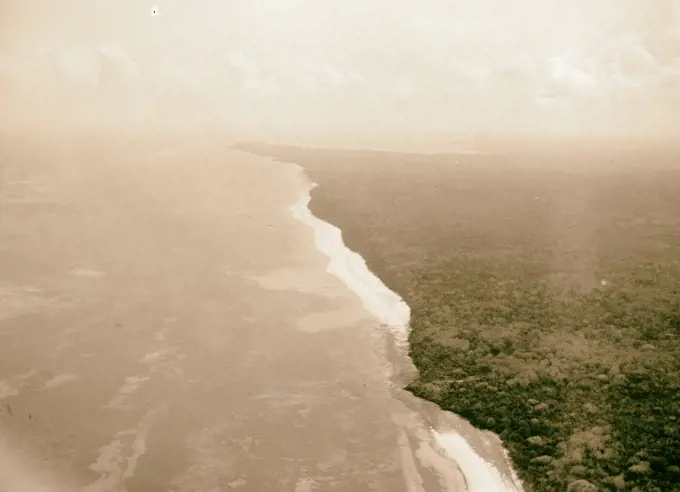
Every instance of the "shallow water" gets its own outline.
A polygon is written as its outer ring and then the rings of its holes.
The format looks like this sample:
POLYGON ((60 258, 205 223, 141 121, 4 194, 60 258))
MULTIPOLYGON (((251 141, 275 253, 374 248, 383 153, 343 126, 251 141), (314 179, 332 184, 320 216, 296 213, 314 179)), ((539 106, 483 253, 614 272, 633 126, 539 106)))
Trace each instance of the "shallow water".
POLYGON ((409 398, 394 383, 400 355, 391 353, 390 335, 339 278, 327 273, 328 259, 315 246, 313 229, 293 216, 292 209, 308 186, 297 168, 216 146, 186 142, 179 146, 125 150, 115 155, 79 152, 73 144, 4 148, 0 205, 0 453, 0 490, 173 491, 379 491, 466 490, 466 481, 456 464, 437 445, 429 427, 447 420, 432 407, 409 398))

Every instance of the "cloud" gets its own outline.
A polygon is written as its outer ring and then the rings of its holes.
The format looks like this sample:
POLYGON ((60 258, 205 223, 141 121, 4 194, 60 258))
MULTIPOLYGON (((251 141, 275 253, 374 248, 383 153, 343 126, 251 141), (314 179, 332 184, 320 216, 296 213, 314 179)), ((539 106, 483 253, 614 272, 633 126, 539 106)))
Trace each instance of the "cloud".
MULTIPOLYGON (((263 128, 355 128, 359 131, 405 131, 466 133, 555 131, 564 133, 584 131, 619 132, 622 118, 630 121, 630 132, 638 121, 642 132, 673 131, 669 123, 680 99, 680 6, 678 0, 577 0, 465 1, 424 0, 420 2, 301 0, 261 0, 254 2, 205 0, 199 4, 168 0, 159 6, 164 14, 154 17, 132 0, 120 0, 107 23, 99 17, 95 27, 61 17, 62 29, 53 21, 47 34, 27 27, 24 35, 17 34, 2 66, 0 84, 22 98, 66 116, 65 106, 99 118, 142 113, 160 120, 194 118, 210 124, 244 124, 263 128)), ((72 0, 92 16, 105 8, 72 0)))
POLYGON ((94 53, 96 60, 99 85, 133 85, 137 83, 139 78, 139 68, 137 64, 129 54, 124 49, 117 45, 108 43, 98 46, 94 53))

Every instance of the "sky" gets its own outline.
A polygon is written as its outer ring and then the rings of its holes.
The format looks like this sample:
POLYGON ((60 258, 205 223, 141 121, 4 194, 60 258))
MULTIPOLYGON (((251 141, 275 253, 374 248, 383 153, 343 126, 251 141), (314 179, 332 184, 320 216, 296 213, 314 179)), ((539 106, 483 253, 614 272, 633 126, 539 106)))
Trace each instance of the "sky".
POLYGON ((167 127, 215 130, 251 138, 416 138, 468 139, 489 136, 671 138, 680 132, 680 0, 159 0, 155 3, 139 0, 0 0, 0 106, 3 125, 38 124, 80 128, 104 125, 167 127), (155 4, 159 15, 150 15, 155 4))

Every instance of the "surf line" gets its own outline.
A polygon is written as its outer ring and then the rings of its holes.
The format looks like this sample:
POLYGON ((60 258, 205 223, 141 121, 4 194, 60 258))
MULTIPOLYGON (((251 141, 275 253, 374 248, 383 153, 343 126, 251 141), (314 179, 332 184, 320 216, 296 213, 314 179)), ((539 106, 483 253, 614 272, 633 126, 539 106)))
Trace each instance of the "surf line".
POLYGON ((364 307, 382 323, 390 328, 395 336, 400 346, 408 343, 410 313, 410 308, 400 296, 391 290, 375 275, 369 270, 365 261, 361 255, 349 249, 344 243, 341 230, 334 225, 320 219, 312 214, 309 205, 311 198, 311 191, 318 185, 307 179, 304 170, 300 168, 308 187, 296 204, 291 207, 293 217, 311 227, 314 232, 316 248, 329 258, 327 272, 337 277, 353 292, 362 300, 364 307))
MULTIPOLYGON (((302 176, 307 187, 296 204, 290 207, 293 217, 307 225, 314 231, 315 243, 318 250, 329 258, 327 272, 337 277, 353 292, 361 299, 365 308, 391 330, 397 344, 404 354, 408 354, 408 338, 410 330, 410 307, 398 294, 390 290, 376 275, 371 272, 362 256, 348 248, 344 243, 341 229, 314 216, 309 207, 311 199, 311 191, 319 185, 310 180, 302 165, 294 164, 302 176)), ((510 481, 506 480, 493 465, 485 462, 462 436, 455 432, 442 432, 430 427, 430 433, 438 447, 445 456, 457 463, 466 478, 469 492, 522 492, 522 487, 515 471, 511 469, 512 477, 510 481)), ((503 448, 503 453, 509 462, 507 451, 503 448)))

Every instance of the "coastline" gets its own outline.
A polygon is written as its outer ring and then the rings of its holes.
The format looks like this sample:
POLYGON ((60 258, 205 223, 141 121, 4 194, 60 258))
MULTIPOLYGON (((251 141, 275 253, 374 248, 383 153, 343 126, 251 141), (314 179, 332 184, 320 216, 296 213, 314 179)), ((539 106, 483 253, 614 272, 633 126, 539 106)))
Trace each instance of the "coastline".
POLYGON ((434 403, 417 397, 404 389, 416 376, 418 371, 409 355, 409 340, 411 310, 405 301, 369 269, 367 263, 359 253, 348 248, 344 242, 342 229, 316 216, 311 208, 311 191, 318 186, 309 177, 303 166, 296 163, 287 162, 296 168, 307 188, 296 203, 290 209, 294 218, 304 223, 314 231, 315 245, 329 260, 327 271, 341 280, 347 288, 360 298, 364 306, 380 323, 386 343, 390 369, 389 382, 394 397, 406 406, 418 412, 424 419, 428 429, 430 445, 453 466, 457 466, 465 478, 468 492, 508 491, 521 492, 523 488, 516 472, 513 468, 507 451, 496 434, 475 428, 460 416, 444 410, 434 403))

